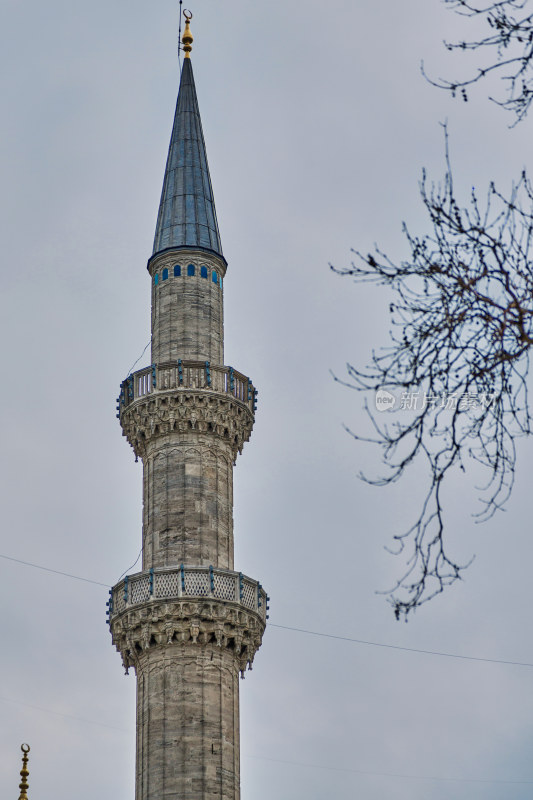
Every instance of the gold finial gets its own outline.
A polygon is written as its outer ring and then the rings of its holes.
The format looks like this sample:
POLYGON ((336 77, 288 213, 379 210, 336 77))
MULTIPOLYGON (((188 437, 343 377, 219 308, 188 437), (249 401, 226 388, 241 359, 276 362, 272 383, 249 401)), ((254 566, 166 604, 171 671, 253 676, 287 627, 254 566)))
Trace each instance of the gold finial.
POLYGON ((184 33, 182 37, 183 49, 185 53, 185 58, 190 58, 190 53, 192 49, 193 36, 190 31, 190 21, 193 16, 191 12, 187 10, 183 10, 183 14, 186 20, 184 33))
POLYGON ((22 744, 21 749, 23 753, 23 759, 22 757, 23 764, 22 769, 20 772, 21 779, 21 783, 19 784, 20 792, 19 800, 28 800, 27 792, 28 788, 28 784, 27 779, 29 774, 29 770, 27 768, 28 758, 28 754, 30 750, 30 746, 26 744, 22 744))

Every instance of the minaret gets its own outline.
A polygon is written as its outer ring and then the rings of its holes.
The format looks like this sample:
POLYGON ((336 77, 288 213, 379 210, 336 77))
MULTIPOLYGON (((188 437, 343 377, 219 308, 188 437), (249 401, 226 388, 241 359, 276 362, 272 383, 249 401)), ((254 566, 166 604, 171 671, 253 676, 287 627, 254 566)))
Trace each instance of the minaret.
POLYGON ((158 216, 153 253, 147 264, 151 282, 152 334, 151 366, 129 375, 121 385, 117 411, 123 432, 143 466, 142 571, 119 582, 110 592, 108 624, 126 670, 133 666, 137 681, 136 800, 239 800, 239 676, 251 667, 265 628, 268 598, 259 583, 234 570, 233 521, 233 464, 252 431, 257 392, 249 378, 223 363, 223 284, 228 266, 222 250, 190 57, 192 39, 188 15, 182 41, 185 55, 158 216))

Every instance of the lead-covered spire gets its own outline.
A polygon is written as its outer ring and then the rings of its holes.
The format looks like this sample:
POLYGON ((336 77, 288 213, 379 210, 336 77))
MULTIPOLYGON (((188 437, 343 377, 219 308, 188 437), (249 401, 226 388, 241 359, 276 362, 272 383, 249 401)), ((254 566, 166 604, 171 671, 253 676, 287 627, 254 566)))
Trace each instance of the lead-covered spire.
POLYGON ((184 59, 173 128, 167 161, 154 242, 153 255, 168 248, 193 247, 206 248, 222 256, 222 250, 203 134, 191 62, 188 57, 184 59))

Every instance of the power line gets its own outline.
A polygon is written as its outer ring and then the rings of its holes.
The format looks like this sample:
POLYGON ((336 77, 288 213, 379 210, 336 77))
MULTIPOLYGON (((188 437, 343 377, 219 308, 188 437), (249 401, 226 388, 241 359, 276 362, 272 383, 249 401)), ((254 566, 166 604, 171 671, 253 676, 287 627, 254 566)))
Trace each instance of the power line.
POLYGON ((142 554, 142 547, 134 563, 124 571, 117 581, 117 583, 131 570, 135 567, 139 560, 142 554))
MULTIPOLYGON (((464 778, 440 776, 430 776, 388 772, 364 770, 354 768, 338 767, 300 762, 261 756, 248 755, 247 758, 300 767, 307 769, 317 769, 378 777, 386 777, 415 780, 422 780, 438 782, 501 784, 526 785, 533 784, 533 779, 504 779, 464 778)), ((0 701, 11 703, 82 723, 106 728, 124 733, 130 733, 127 729, 61 712, 55 710, 0 696, 0 701)))
POLYGON ((138 358, 133 364, 130 368, 129 372, 126 374, 130 375, 133 371, 134 368, 144 355, 144 354, 150 345, 151 343, 151 339, 144 348, 141 354, 138 358))
POLYGON ((349 637, 341 636, 281 625, 269 622, 269 626, 301 633, 360 644, 370 646, 436 656, 471 661, 527 667, 533 667, 533 663, 472 656, 448 653, 441 651, 435 651, 389 644, 376 642, 349 637))
POLYGON ((311 768, 337 772, 352 773, 362 775, 417 780, 422 780, 440 782, 474 783, 493 784, 513 784, 518 785, 533 784, 533 779, 511 779, 467 778, 417 775, 398 773, 371 771, 352 768, 333 767, 324 765, 314 764, 260 756, 254 756, 250 755, 245 757, 257 760, 261 760, 306 768, 311 768))
MULTIPOLYGON (((262 756, 247 755, 246 758, 295 766, 307 769, 317 769, 336 772, 348 773, 378 777, 387 777, 412 780, 442 782, 473 783, 513 785, 528 785, 533 784, 533 779, 505 779, 463 778, 440 776, 429 776, 377 771, 363 770, 354 768, 338 767, 300 762, 262 756)), ((0 702, 6 702, 11 703, 82 723, 106 728, 128 734, 129 730, 97 721, 61 712, 55 710, 0 696, 0 702)))
MULTIPOLYGON (((533 663, 502 659, 465 655, 403 646, 332 634, 273 623, 269 623, 269 627, 292 631, 308 635, 349 642, 372 647, 382 648, 433 656, 469 661, 533 668, 533 663)), ((5 555, 0 554, 0 558, 55 574, 111 589, 110 584, 104 583, 69 573, 53 569, 5 555)), ((130 569, 137 563, 138 559, 130 569)))
MULTIPOLYGON (((332 771, 380 777, 389 777, 398 779, 424 781, 512 785, 533 785, 533 779, 507 779, 463 778, 439 776, 429 776, 364 770, 307 763, 267 757, 249 755, 248 758, 295 766, 307 769, 311 768, 332 771)), ((533 667, 533 663, 472 656, 414 648, 331 634, 272 623, 269 627, 368 646, 470 661, 528 667, 533 667)), ((0 696, 0 702, 11 703, 87 724, 94 725, 126 733, 126 729, 47 708, 0 696)), ((70 573, 53 569, 2 554, 0 558, 51 573, 103 587, 110 588, 107 584, 70 573)))
POLYGON ((102 583, 97 581, 65 572, 43 566, 5 555, 0 554, 0 558, 35 568, 44 571, 60 575, 104 587, 111 588, 109 584, 102 583))
POLYGON ((84 718, 35 705, 14 699, 0 696, 0 701, 11 703, 61 717, 78 721, 83 723, 107 728, 125 733, 130 733, 127 729, 122 728, 97 721, 86 719, 84 718))

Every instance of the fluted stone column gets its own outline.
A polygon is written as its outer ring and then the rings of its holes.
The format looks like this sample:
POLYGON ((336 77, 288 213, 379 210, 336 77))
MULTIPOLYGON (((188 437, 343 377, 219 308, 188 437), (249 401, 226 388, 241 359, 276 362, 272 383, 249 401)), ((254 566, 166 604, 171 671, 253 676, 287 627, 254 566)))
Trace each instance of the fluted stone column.
POLYGON ((202 442, 197 435, 179 433, 160 438, 165 440, 154 445, 143 461, 143 569, 180 564, 210 565, 233 569, 233 455, 227 443, 208 441, 210 437, 202 437, 202 442))
POLYGON ((140 657, 137 692, 137 800, 148 800, 155 797, 176 800, 197 800, 201 798, 239 798, 239 682, 233 654, 212 644, 199 648, 175 644, 140 657))

